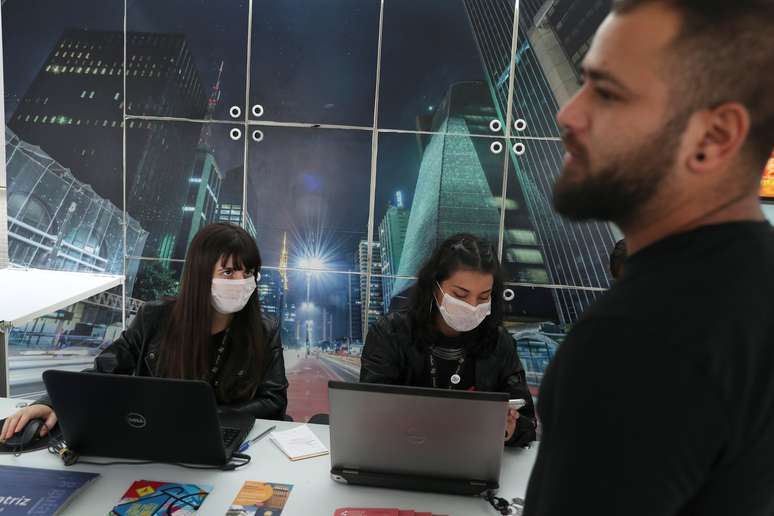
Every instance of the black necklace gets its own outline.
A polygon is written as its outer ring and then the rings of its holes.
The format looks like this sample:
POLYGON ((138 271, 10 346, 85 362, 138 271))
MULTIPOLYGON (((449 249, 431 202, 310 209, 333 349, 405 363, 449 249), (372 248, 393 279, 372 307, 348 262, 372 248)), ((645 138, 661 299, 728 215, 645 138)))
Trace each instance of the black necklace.
POLYGON ((437 375, 438 373, 435 360, 435 356, 439 354, 439 358, 444 358, 444 355, 449 356, 454 355, 456 360, 457 360, 458 364, 454 372, 451 376, 448 388, 450 390, 460 383, 461 379, 460 374, 465 361, 465 352, 461 349, 457 352, 441 351, 436 346, 430 347, 430 354, 429 358, 430 362, 430 370, 433 388, 438 388, 438 380, 437 375))
POLYGON ((464 348, 448 348, 440 346, 435 346, 431 349, 431 353, 437 358, 443 360, 452 361, 456 361, 465 355, 465 351, 464 348))

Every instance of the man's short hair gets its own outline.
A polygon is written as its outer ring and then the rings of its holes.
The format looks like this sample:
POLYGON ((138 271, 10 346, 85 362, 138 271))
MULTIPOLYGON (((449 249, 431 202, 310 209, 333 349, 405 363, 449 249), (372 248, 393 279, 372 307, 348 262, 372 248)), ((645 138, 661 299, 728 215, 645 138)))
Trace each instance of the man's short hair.
POLYGON ((681 29, 674 43, 675 53, 666 72, 673 78, 673 92, 677 97, 677 110, 687 110, 687 114, 699 109, 717 106, 725 102, 739 102, 747 108, 751 118, 751 129, 743 150, 758 165, 757 172, 762 172, 774 145, 774 0, 614 0, 612 10, 616 13, 625 14, 645 5, 661 3, 677 12, 681 19, 681 29))

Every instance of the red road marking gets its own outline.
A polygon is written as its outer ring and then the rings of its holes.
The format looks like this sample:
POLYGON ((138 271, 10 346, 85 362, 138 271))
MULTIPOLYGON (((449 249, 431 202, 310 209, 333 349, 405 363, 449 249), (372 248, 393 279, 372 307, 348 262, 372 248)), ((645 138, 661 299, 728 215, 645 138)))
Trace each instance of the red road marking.
POLYGON ((311 416, 321 413, 328 413, 329 409, 327 387, 328 380, 332 379, 336 380, 340 379, 331 371, 322 365, 320 360, 312 358, 303 358, 290 370, 286 373, 289 381, 288 398, 288 414, 297 422, 307 422, 311 416))

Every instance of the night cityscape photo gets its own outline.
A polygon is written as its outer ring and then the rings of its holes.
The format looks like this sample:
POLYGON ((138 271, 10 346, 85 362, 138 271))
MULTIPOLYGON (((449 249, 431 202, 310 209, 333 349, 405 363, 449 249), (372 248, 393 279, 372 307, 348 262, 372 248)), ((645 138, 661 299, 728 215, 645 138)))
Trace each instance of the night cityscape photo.
POLYGON ((481 235, 500 247, 507 281, 516 297, 506 305, 506 325, 515 337, 535 395, 544 370, 573 321, 611 283, 606 261, 616 239, 610 225, 568 223, 551 210, 551 187, 561 168, 563 150, 554 114, 578 86, 579 63, 610 4, 609 0, 560 1, 521 0, 514 45, 515 0, 284 0, 106 0, 102 1, 8 0, 2 4, 10 262, 21 266, 125 274, 127 285, 13 329, 9 338, 11 394, 28 397, 44 390, 39 374, 48 366, 76 370, 88 367, 96 353, 120 334, 123 314, 128 322, 143 303, 175 295, 188 242, 204 224, 221 221, 243 225, 257 240, 264 263, 259 290, 263 310, 281 321, 292 416, 299 421, 327 409, 327 379, 357 381, 360 351, 369 325, 404 302, 419 268, 437 243, 459 231, 481 235))

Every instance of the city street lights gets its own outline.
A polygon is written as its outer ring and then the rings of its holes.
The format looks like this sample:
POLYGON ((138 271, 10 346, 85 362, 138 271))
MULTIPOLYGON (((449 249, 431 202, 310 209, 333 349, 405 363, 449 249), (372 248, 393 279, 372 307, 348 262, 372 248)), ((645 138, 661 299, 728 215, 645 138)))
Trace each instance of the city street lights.
POLYGON ((308 269, 323 269, 325 265, 323 259, 317 256, 306 256, 308 257, 303 257, 299 260, 299 264, 301 268, 308 269))
POLYGON ((310 290, 312 273, 317 273, 326 267, 322 258, 318 256, 304 256, 299 261, 299 266, 303 269, 307 269, 306 276, 306 302, 310 302, 310 290))
POLYGON ((305 320, 306 334, 306 352, 307 356, 309 355, 311 346, 311 339, 313 328, 313 320, 305 320))
POLYGON ((302 324, 306 334, 305 339, 305 348, 308 356, 311 345, 312 336, 314 324, 313 317, 314 319, 316 306, 313 302, 306 301, 301 304, 300 318, 306 318, 302 324))

